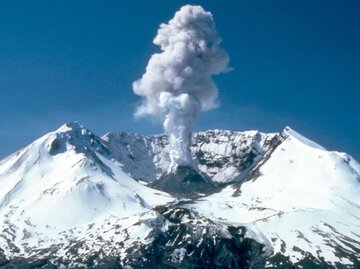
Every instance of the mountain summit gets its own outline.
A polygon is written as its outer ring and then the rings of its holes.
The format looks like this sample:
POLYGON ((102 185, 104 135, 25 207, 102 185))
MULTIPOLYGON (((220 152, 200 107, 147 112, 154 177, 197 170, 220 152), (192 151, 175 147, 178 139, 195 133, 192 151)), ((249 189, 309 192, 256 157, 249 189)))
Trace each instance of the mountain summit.
POLYGON ((132 268, 360 268, 360 230, 359 226, 360 206, 360 164, 346 153, 330 152, 288 127, 279 133, 265 134, 257 131, 237 132, 214 130, 193 134, 191 149, 194 167, 179 166, 170 170, 169 144, 165 135, 145 136, 120 132, 97 136, 79 123, 69 123, 40 138, 28 146, 0 161, 0 268, 120 268, 128 266, 132 268))

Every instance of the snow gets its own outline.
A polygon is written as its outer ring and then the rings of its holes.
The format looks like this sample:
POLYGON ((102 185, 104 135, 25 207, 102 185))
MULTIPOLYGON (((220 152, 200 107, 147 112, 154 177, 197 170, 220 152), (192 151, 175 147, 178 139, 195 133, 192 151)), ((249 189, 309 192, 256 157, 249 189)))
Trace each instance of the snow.
MULTIPOLYGON (((231 181, 242 175, 247 170, 240 165, 249 153, 255 156, 254 162, 259 161, 262 157, 271 147, 271 141, 276 140, 277 134, 266 134, 255 131, 237 132, 218 130, 210 130, 210 131, 195 133, 192 138, 193 142, 191 148, 194 163, 200 171, 208 175, 213 181, 224 183, 231 181)), ((124 169, 131 177, 148 182, 152 182, 168 171, 170 165, 169 146, 166 135, 144 136, 136 134, 127 134, 123 132, 105 134, 102 139, 108 143, 111 151, 115 153, 116 159, 124 165, 124 169)))
MULTIPOLYGON (((138 224, 140 216, 152 211, 152 207, 172 202, 174 198, 163 192, 149 188, 129 177, 122 169, 122 165, 113 159, 100 140, 84 127, 74 124, 63 126, 56 131, 42 137, 15 155, 10 156, 0 167, 0 214, 5 217, 0 219, 0 230, 5 231, 11 226, 9 238, 15 238, 16 245, 20 246, 25 243, 30 247, 35 247, 41 240, 43 245, 60 242, 59 236, 62 232, 86 226, 93 222, 97 226, 111 216, 113 220, 135 217, 138 224), (25 231, 28 238, 23 239, 25 231)), ((137 237, 147 229, 143 227, 139 230, 137 226, 131 225, 131 229, 136 229, 137 237)), ((0 241, 1 246, 7 244, 0 241)), ((20 250, 26 252, 25 247, 20 250)), ((79 235, 73 235, 76 239, 79 235)), ((1 240, 6 240, 3 236, 1 240)))
MULTIPOLYGON (((123 244, 116 255, 126 255, 124 250, 137 241, 148 243, 152 240, 150 234, 155 225, 165 232, 169 225, 153 208, 157 206, 174 203, 178 201, 166 193, 150 188, 146 184, 153 181, 167 171, 170 162, 168 142, 164 135, 144 136, 119 132, 106 135, 100 138, 78 123, 65 124, 57 130, 40 138, 25 148, 0 161, 0 245, 7 255, 14 252, 9 241, 19 248, 19 255, 30 256, 36 253, 38 247, 49 248, 54 244, 59 244, 58 255, 69 258, 73 255, 88 255, 88 248, 94 251, 102 249, 109 254, 114 252, 114 244, 123 244), (83 242, 77 254, 72 254, 65 248, 74 242, 83 242)), ((195 200, 181 200, 182 204, 201 215, 221 224, 247 227, 247 235, 265 245, 266 254, 271 255, 281 252, 295 262, 303 259, 303 251, 332 263, 351 264, 350 260, 338 254, 337 250, 352 252, 360 247, 360 164, 346 153, 330 152, 288 127, 280 134, 266 134, 255 131, 237 132, 214 130, 194 134, 191 150, 196 164, 200 170, 217 182, 227 184, 220 192, 195 200)), ((185 253, 181 248, 174 252, 174 259, 182 259, 185 253)), ((184 222, 191 221, 184 216, 184 222)))
POLYGON ((284 130, 284 133, 298 140, 303 144, 313 148, 322 150, 326 150, 326 149, 313 141, 303 136, 294 130, 287 126, 284 130))
POLYGON ((348 155, 335 152, 329 152, 288 128, 285 133, 287 138, 275 150, 267 161, 259 167, 258 176, 242 184, 237 192, 240 196, 234 196, 235 190, 234 186, 229 186, 220 192, 201 199, 191 206, 194 210, 208 217, 230 224, 246 225, 249 230, 248 236, 255 238, 259 241, 263 241, 266 246, 272 248, 274 253, 282 252, 295 262, 303 258, 303 254, 295 249, 297 247, 317 257, 322 257, 327 261, 345 263, 349 261, 337 256, 335 252, 335 247, 348 248, 344 242, 344 238, 353 238, 359 243, 348 243, 360 247, 360 229, 358 216, 360 215, 360 188, 358 163, 348 155), (282 250, 282 240, 286 243, 285 250, 282 250))

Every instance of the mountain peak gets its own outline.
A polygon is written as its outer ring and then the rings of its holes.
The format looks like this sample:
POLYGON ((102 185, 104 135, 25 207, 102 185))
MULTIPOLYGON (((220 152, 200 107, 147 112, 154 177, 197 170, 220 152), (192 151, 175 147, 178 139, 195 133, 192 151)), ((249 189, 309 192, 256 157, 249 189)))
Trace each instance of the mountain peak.
POLYGON ((313 141, 307 138, 296 131, 288 126, 287 125, 283 131, 283 135, 284 133, 286 137, 292 137, 294 138, 303 144, 316 149, 322 150, 326 150, 325 148, 313 141))
POLYGON ((87 133, 91 133, 91 131, 84 126, 79 123, 80 122, 75 121, 73 122, 66 123, 59 127, 54 133, 67 133, 72 132, 85 134, 87 133))
POLYGON ((88 129, 79 123, 77 122, 71 122, 63 125, 55 131, 48 134, 47 144, 48 152, 53 155, 59 153, 63 152, 70 147, 74 149, 76 152, 80 152, 84 153, 93 151, 105 153, 107 150, 104 141, 99 137, 94 134, 88 129))

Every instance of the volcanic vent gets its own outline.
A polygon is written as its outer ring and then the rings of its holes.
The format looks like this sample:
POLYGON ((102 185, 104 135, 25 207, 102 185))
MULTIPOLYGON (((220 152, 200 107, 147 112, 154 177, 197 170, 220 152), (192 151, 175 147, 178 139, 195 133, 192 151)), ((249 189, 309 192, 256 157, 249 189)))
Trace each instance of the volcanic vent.
POLYGON ((160 177, 158 180, 153 182, 152 187, 165 191, 177 197, 182 197, 189 198, 199 196, 199 195, 212 193, 218 189, 212 180, 208 176, 192 166, 178 165, 169 172, 160 177))

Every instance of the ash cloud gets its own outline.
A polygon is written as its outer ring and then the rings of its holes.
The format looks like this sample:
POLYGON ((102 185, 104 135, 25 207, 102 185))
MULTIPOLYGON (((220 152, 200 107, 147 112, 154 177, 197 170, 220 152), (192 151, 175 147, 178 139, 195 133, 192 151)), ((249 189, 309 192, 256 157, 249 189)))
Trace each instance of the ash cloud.
POLYGON ((221 39, 217 33, 212 14, 206 11, 200 6, 185 5, 181 8, 167 24, 161 24, 153 43, 161 47, 161 53, 152 54, 142 78, 133 83, 133 89, 136 94, 144 98, 143 102, 137 109, 135 115, 140 117, 148 115, 160 118, 163 122, 163 126, 169 138, 169 142, 171 147, 170 156, 173 165, 192 165, 192 159, 190 150, 192 129, 199 112, 214 109, 217 105, 218 90, 211 76, 228 70, 229 57, 225 51, 220 47, 221 39))

